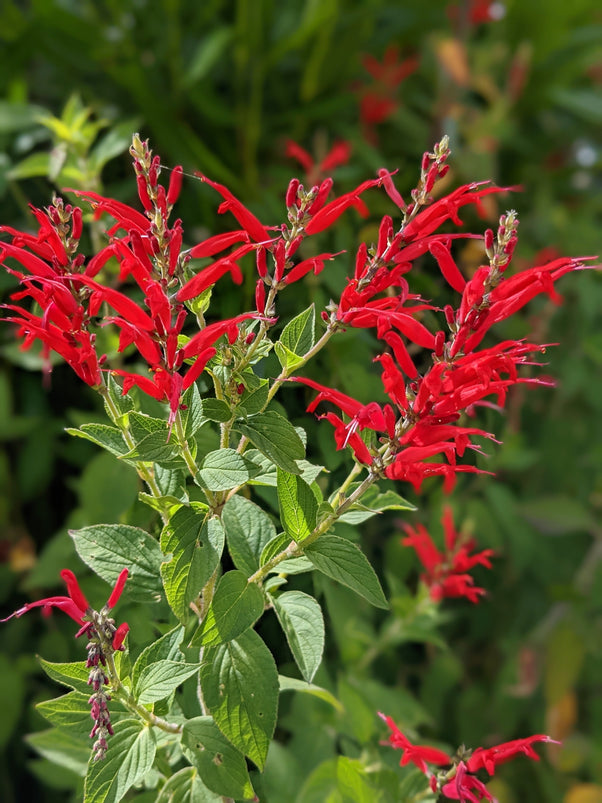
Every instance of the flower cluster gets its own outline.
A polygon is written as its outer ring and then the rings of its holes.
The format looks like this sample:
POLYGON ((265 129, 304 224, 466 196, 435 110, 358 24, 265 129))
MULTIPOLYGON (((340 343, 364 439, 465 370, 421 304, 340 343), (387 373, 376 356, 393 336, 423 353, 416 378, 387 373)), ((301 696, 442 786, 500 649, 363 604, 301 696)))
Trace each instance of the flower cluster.
POLYGON ((399 765, 403 766, 412 763, 427 776, 433 792, 442 794, 446 799, 457 800, 461 803, 478 803, 484 799, 494 803, 494 799, 484 784, 475 774, 484 768, 490 776, 494 775, 497 766, 510 760, 519 755, 524 755, 534 760, 540 760, 533 747, 534 743, 559 743, 545 735, 540 734, 504 743, 488 748, 480 748, 470 751, 462 746, 454 757, 437 748, 426 745, 414 745, 400 730, 390 716, 379 713, 391 731, 388 742, 394 748, 403 750, 399 765), (429 768, 428 764, 446 768, 435 773, 429 768))
POLYGON ((445 491, 452 490, 458 472, 485 473, 474 465, 458 463, 468 449, 483 452, 475 437, 495 440, 493 434, 465 424, 463 414, 471 415, 477 405, 503 407, 509 388, 517 384, 550 384, 549 378, 521 376, 520 367, 534 364, 533 356, 545 351, 546 346, 519 340, 507 340, 486 348, 478 348, 493 325, 510 317, 542 291, 556 303, 561 300, 553 285, 560 277, 583 266, 583 261, 561 257, 510 276, 506 273, 516 244, 518 220, 514 211, 501 216, 497 234, 488 228, 483 239, 487 261, 467 280, 456 263, 451 248, 453 240, 475 235, 436 233, 447 220, 461 226, 459 211, 465 205, 479 206, 484 197, 504 190, 483 183, 466 185, 433 202, 430 194, 436 181, 446 173, 448 149, 446 137, 431 153, 424 153, 420 181, 407 205, 387 171, 379 173, 386 191, 402 213, 402 223, 396 231, 391 216, 382 218, 377 244, 368 249, 363 243, 357 251, 355 272, 330 314, 334 324, 372 329, 384 350, 375 358, 382 366, 381 379, 389 404, 363 404, 342 393, 307 379, 296 378, 320 391, 307 409, 312 412, 321 401, 331 402, 352 420, 345 422, 332 411, 324 416, 334 426, 337 448, 350 446, 357 461, 390 478, 410 482, 418 491, 427 476, 443 475, 445 491), (417 259, 430 253, 449 287, 460 296, 457 306, 446 304, 442 310, 411 292, 406 275, 412 270, 417 259), (426 325, 442 312, 447 330, 426 325), (413 353, 421 351, 429 355, 419 363, 413 353))
POLYGON ((445 507, 442 519, 444 531, 445 551, 441 552, 434 543, 429 533, 423 525, 419 524, 415 527, 405 524, 406 537, 402 540, 402 544, 413 548, 425 570, 421 577, 422 582, 428 587, 431 598, 436 601, 446 598, 464 597, 475 604, 484 593, 484 589, 474 585, 474 579, 469 573, 477 564, 491 569, 490 557, 494 554, 492 549, 486 549, 470 555, 475 545, 473 539, 464 539, 454 526, 451 508, 445 507))
POLYGON ((95 739, 93 750, 94 760, 103 759, 106 754, 108 736, 113 734, 108 704, 112 697, 104 689, 109 683, 105 668, 115 652, 123 649, 123 644, 129 630, 128 624, 124 622, 117 627, 109 614, 118 602, 128 577, 129 570, 125 567, 119 575, 112 591, 106 603, 100 611, 96 611, 89 604, 73 572, 67 569, 61 570, 61 576, 67 586, 68 596, 55 596, 28 603, 1 621, 5 622, 14 617, 18 618, 31 609, 41 607, 43 615, 50 615, 53 607, 63 611, 81 626, 75 637, 86 635, 88 640, 87 647, 88 656, 86 665, 89 670, 88 685, 92 687, 93 692, 88 701, 91 707, 91 714, 94 724, 89 737, 95 739))

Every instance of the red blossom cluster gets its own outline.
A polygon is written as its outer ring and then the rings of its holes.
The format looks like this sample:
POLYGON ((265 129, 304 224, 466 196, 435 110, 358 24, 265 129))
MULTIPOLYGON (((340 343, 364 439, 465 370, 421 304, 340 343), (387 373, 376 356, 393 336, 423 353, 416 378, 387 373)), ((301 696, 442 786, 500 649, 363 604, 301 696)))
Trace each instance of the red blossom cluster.
POLYGON ((477 564, 491 569, 490 558, 494 555, 493 550, 487 549, 471 554, 475 546, 473 539, 464 539, 454 526, 451 508, 445 507, 442 519, 444 531, 445 552, 439 551, 429 533, 423 525, 419 524, 415 527, 403 524, 407 535, 402 541, 403 546, 412 546, 425 570, 421 577, 422 582, 428 587, 431 598, 436 601, 446 598, 464 597, 475 604, 484 593, 484 589, 474 585, 474 579, 469 573, 477 564))
POLYGON ((101 760, 105 758, 108 745, 106 740, 113 732, 108 705, 112 697, 104 690, 109 682, 105 669, 109 656, 122 649, 130 626, 125 622, 117 627, 109 614, 120 598, 130 571, 125 567, 120 573, 106 603, 100 611, 94 610, 90 605, 72 571, 64 568, 60 574, 67 587, 68 596, 55 596, 28 603, 1 621, 5 622, 14 617, 18 618, 33 608, 40 607, 44 615, 49 616, 53 608, 61 610, 69 616, 81 626, 76 634, 76 638, 85 634, 88 640, 87 645, 88 658, 85 665, 89 670, 88 685, 92 687, 93 692, 88 701, 94 725, 90 733, 90 738, 95 739, 93 750, 94 760, 101 760))
POLYGON ((146 374, 113 368, 122 379, 123 394, 135 386, 150 396, 169 405, 169 422, 173 424, 184 391, 197 379, 218 350, 220 338, 249 345, 253 333, 238 330, 242 322, 256 318, 269 326, 277 292, 311 272, 318 274, 335 254, 323 253, 295 262, 296 253, 304 237, 326 230, 349 206, 368 214, 360 195, 367 189, 382 184, 381 178, 366 181, 353 191, 328 201, 334 183, 330 177, 306 190, 297 178, 291 181, 286 196, 289 223, 277 228, 267 227, 223 185, 197 174, 224 198, 217 212, 230 212, 242 228, 213 236, 185 250, 181 220, 169 221, 181 188, 182 167, 173 168, 167 190, 159 181, 161 161, 149 151, 147 143, 135 136, 132 151, 142 212, 119 201, 91 192, 73 191, 91 204, 96 219, 107 213, 115 222, 107 230, 108 243, 89 259, 78 252, 83 225, 83 210, 56 198, 48 209, 31 209, 40 227, 35 235, 0 226, 13 241, 0 243, 0 264, 19 279, 23 289, 11 296, 13 301, 34 300, 42 314, 16 304, 4 305, 11 313, 5 320, 16 323, 25 349, 40 340, 48 371, 50 351, 59 354, 90 387, 103 389, 106 355, 97 353, 97 328, 111 324, 119 328, 119 352, 133 346, 147 368, 146 374), (243 279, 239 261, 250 252, 255 252, 258 276, 256 291, 257 310, 207 325, 190 303, 207 292, 227 272, 238 285, 243 279), (117 284, 100 280, 99 275, 110 261, 118 263, 117 284), (216 258, 191 275, 189 260, 216 258), (188 337, 185 328, 192 317, 201 328, 188 337), (14 260, 24 270, 12 266, 14 260))
POLYGON ((433 792, 440 793, 447 799, 457 800, 461 803, 478 803, 484 799, 494 803, 494 799, 484 784, 475 774, 481 769, 485 769, 489 775, 493 776, 497 767, 519 755, 524 755, 534 760, 539 760, 539 756, 533 748, 533 744, 538 742, 559 744, 548 736, 540 734, 504 743, 488 748, 478 748, 472 751, 460 748, 456 756, 450 756, 440 749, 426 745, 414 745, 400 730, 390 716, 379 713, 391 731, 388 742, 394 748, 402 750, 400 767, 412 763, 429 778, 429 782, 433 792), (429 764, 447 769, 435 773, 429 768, 429 764))
POLYGON ((334 426, 337 449, 350 446, 357 460, 391 479, 409 481, 418 491, 426 477, 443 475, 445 491, 450 491, 459 472, 485 473, 473 465, 458 463, 468 449, 482 452, 475 436, 495 440, 493 434, 467 425, 461 416, 472 413, 477 405, 503 406, 509 389, 516 384, 551 384, 548 378, 521 376, 519 368, 534 364, 533 356, 545 351, 545 346, 520 340, 507 340, 485 348, 478 348, 493 325, 507 319, 540 293, 546 293, 555 304, 561 302, 553 284, 566 273, 583 267, 583 261, 561 257, 510 276, 506 274, 517 240, 517 217, 513 211, 501 216, 497 234, 488 228, 483 239, 488 261, 466 280, 452 255, 452 241, 476 235, 437 233, 441 226, 449 221, 461 226, 459 211, 465 205, 479 206, 484 197, 504 190, 484 183, 464 185, 432 203, 430 193, 437 179, 446 173, 447 144, 444 139, 432 153, 424 153, 419 187, 412 191, 412 200, 407 205, 386 170, 379 173, 387 193, 403 214, 402 224, 396 231, 391 216, 382 218, 377 244, 368 249, 364 243, 358 249, 354 276, 350 278, 331 317, 340 325, 372 329, 384 349, 375 359, 382 365, 382 384, 390 402, 383 405, 373 402, 365 405, 340 392, 308 379, 297 378, 320 392, 307 409, 312 412, 321 401, 330 401, 352 420, 346 422, 332 411, 323 416, 334 426), (434 258, 445 281, 460 296, 456 307, 448 304, 442 310, 411 292, 406 276, 415 266, 415 261, 428 253, 434 258), (441 312, 447 331, 431 324, 441 312), (422 355, 420 363, 413 355, 418 351, 422 355))
POLYGON ((359 96, 359 114, 364 135, 367 141, 373 143, 377 142, 376 126, 390 118, 399 107, 399 87, 405 79, 417 70, 419 66, 419 58, 412 56, 400 60, 399 48, 394 43, 386 49, 381 62, 369 54, 363 56, 362 61, 363 66, 372 79, 356 88, 359 96))

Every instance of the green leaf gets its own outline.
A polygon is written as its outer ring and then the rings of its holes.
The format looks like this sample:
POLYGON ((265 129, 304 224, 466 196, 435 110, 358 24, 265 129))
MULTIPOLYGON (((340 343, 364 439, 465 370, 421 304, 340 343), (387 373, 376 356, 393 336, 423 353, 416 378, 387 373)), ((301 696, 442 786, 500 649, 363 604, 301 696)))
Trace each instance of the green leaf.
POLYGON ((277 476, 277 487, 281 521, 286 533, 297 542, 301 542, 310 535, 316 526, 318 503, 309 485, 299 476, 278 469, 277 476))
POLYGON ((159 573, 163 556, 160 548, 155 539, 142 529, 122 524, 107 524, 105 525, 94 525, 77 530, 69 531, 79 556, 101 578, 113 584, 124 567, 128 567, 127 594, 136 600, 147 601, 152 598, 159 599, 161 592, 159 573))
POLYGON ((321 662, 324 646, 324 622, 321 608, 318 602, 312 597, 300 591, 288 591, 273 598, 273 606, 290 648, 300 671, 306 681, 311 682, 321 662))
POLYGON ((284 327, 280 337, 280 342, 291 352, 296 355, 301 356, 305 355, 315 344, 315 308, 313 304, 295 317, 284 327))
POLYGON ((90 705, 88 701, 90 696, 88 688, 88 693, 73 691, 63 696, 36 704, 36 710, 55 727, 64 728, 72 735, 76 735, 87 739, 90 731, 90 705))
POLYGON ((319 571, 348 587, 361 596, 376 607, 385 609, 389 607, 377 576, 366 557, 356 545, 346 539, 333 535, 327 534, 321 536, 317 541, 306 548, 305 555, 319 571))
POLYGON ((235 428, 252 442, 254 446, 280 468, 292 474, 300 474, 300 469, 295 462, 304 457, 305 449, 301 440, 295 429, 286 418, 274 411, 268 410, 253 417, 246 422, 236 421, 235 428))
POLYGON ((207 421, 209 417, 204 414, 203 405, 197 383, 193 383, 185 392, 182 398, 180 414, 186 439, 191 438, 207 421))
POLYGON ((322 763, 313 771, 303 786, 297 799, 297 803, 345 803, 378 803, 383 799, 381 793, 370 784, 367 779, 367 774, 361 762, 344 756, 340 756, 322 763))
POLYGON ((188 678, 198 672, 200 664, 190 664, 179 661, 167 660, 163 659, 146 666, 141 670, 134 690, 134 694, 138 702, 142 704, 154 703, 167 697, 188 678))
POLYGON ((186 480, 184 472, 176 469, 171 469, 162 467, 157 464, 154 467, 154 473, 155 481, 161 494, 165 497, 174 497, 181 501, 186 503, 188 499, 186 488, 186 480))
POLYGON ((209 399, 202 399, 202 414, 208 419, 215 422, 222 423, 228 422, 231 419, 232 415, 229 405, 225 402, 221 400, 209 398, 209 399))
POLYGON ((269 388, 269 380, 261 380, 257 388, 246 390, 240 398, 239 404, 236 411, 238 415, 246 417, 261 412, 268 402, 269 388))
POLYGON ((0 100, 0 133, 5 134, 12 134, 29 128, 38 127, 40 119, 43 115, 48 114, 48 110, 41 106, 8 100, 0 100))
POLYGON ((55 728, 38 732, 25 737, 26 742, 42 756, 53 763, 71 771, 82 777, 85 775, 87 762, 90 756, 90 745, 89 740, 83 740, 74 736, 68 732, 55 728))
POLYGON ((179 455, 179 449, 175 439, 169 438, 169 429, 167 421, 154 418, 138 412, 130 412, 129 417, 130 430, 135 442, 135 447, 125 454, 126 458, 138 460, 146 462, 169 463, 173 462, 179 455))
POLYGON ((11 167, 7 174, 7 178, 11 180, 16 180, 40 176, 49 177, 51 161, 49 152, 38 152, 29 155, 11 167))
MULTIPOLYGON (((109 372, 106 379, 107 392, 110 397, 112 404, 119 412, 122 417, 134 409, 134 400, 128 395, 123 395, 122 388, 116 381, 114 376, 109 372)), ((105 401, 105 409, 109 418, 113 421, 113 414, 111 409, 105 401)))
POLYGON ((203 466, 199 473, 199 477, 203 486, 212 492, 229 490, 244 484, 259 472, 260 468, 245 456, 241 455, 233 449, 227 448, 217 450, 207 454, 203 462, 203 466))
POLYGON ((297 355, 278 340, 274 345, 274 350, 283 369, 284 369, 290 373, 303 364, 304 362, 303 358, 297 355))
POLYGON ((160 791, 155 803, 223 803, 223 796, 211 791, 203 784, 195 767, 186 767, 170 777, 160 791))
POLYGON ((254 583, 248 583, 245 574, 240 571, 230 571, 223 575, 220 579, 207 614, 192 638, 191 646, 201 645, 206 647, 221 644, 237 637, 252 626, 263 613, 264 605, 264 599, 261 589, 254 583))
POLYGON ((342 714, 344 709, 340 701, 329 691, 321 687, 306 682, 297 678, 293 678, 279 675, 279 684, 280 692, 293 691, 312 695, 326 702, 342 714))
POLYGON ((40 664, 48 676, 52 679, 61 684, 83 693, 89 692, 88 680, 89 676, 89 669, 84 662, 53 663, 40 658, 40 664))
POLYGON ((179 508, 161 533, 161 548, 167 560, 161 564, 160 573, 168 602, 177 618, 183 623, 187 620, 190 613, 189 604, 196 599, 214 572, 220 561, 224 545, 224 535, 223 528, 218 518, 212 517, 207 520, 205 514, 197 512, 193 506, 179 508))
POLYGON ((118 803, 133 785, 141 782, 152 768, 156 751, 156 740, 155 731, 145 725, 140 720, 128 719, 116 724, 114 734, 111 738, 109 749, 105 759, 101 761, 90 760, 85 782, 84 800, 88 803, 118 803))
MULTIPOLYGON (((260 473, 248 482, 252 485, 263 485, 273 487, 277 487, 277 466, 266 456, 256 449, 250 449, 245 452, 245 455, 260 467, 260 473)), ((324 466, 316 465, 311 463, 306 460, 298 460, 296 465, 300 470, 300 475, 306 483, 311 485, 319 474, 324 470, 324 466)))
POLYGON ((252 760, 262 770, 276 723, 278 692, 278 675, 273 657, 261 638, 253 631, 249 630, 236 639, 217 647, 205 650, 203 663, 201 667, 201 685, 205 702, 220 729, 234 745, 252 760))
POLYGON ((118 428, 98 423, 90 423, 82 425, 78 428, 66 428, 66 432, 74 436, 88 440, 105 449, 114 455, 121 458, 128 452, 128 448, 124 441, 121 432, 118 428))
POLYGON ((249 576, 253 574, 260 566, 260 560, 263 548, 276 534, 276 529, 270 518, 258 505, 239 495, 235 495, 228 500, 222 511, 222 522, 224 526, 229 551, 235 566, 249 576))
MULTIPOLYGON (((260 561, 262 567, 276 555, 286 549, 291 542, 290 536, 286 533, 280 533, 271 540, 263 549, 260 561)), ((297 574, 313 570, 315 566, 306 558, 302 556, 300 557, 285 560, 275 566, 271 571, 290 574, 297 574)))
POLYGON ((360 502, 355 504, 345 513, 338 520, 353 524, 358 524, 386 510, 403 510, 416 511, 416 507, 392 490, 388 490, 382 493, 378 489, 377 485, 373 485, 362 496, 360 502))
POLYGON ((184 627, 177 626, 144 649, 137 659, 132 670, 132 685, 136 687, 141 672, 147 667, 160 660, 179 661, 183 661, 184 657, 180 649, 180 645, 184 636, 184 627))
POLYGON ((198 717, 187 721, 184 725, 182 735, 182 749, 185 756, 198 771, 203 783, 211 790, 219 795, 246 800, 252 799, 254 795, 244 757, 223 735, 211 717, 198 717))
POLYGON ((138 130, 139 123, 136 119, 130 118, 115 125, 99 139, 89 154, 90 166, 91 171, 95 174, 100 172, 106 163, 115 157, 128 150, 132 140, 132 131, 138 130))

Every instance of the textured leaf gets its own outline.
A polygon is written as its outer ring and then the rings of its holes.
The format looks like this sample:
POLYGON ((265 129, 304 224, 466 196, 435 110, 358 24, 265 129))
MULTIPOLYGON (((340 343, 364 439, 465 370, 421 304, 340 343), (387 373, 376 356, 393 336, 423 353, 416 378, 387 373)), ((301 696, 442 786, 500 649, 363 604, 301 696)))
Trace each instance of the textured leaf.
POLYGON ((299 669, 305 680, 310 684, 319 666, 322 658, 324 646, 324 622, 321 608, 318 602, 312 597, 300 591, 290 591, 273 598, 274 609, 299 669))
POLYGON ((297 803, 323 803, 327 801, 331 803, 347 803, 347 801, 355 803, 378 803, 383 799, 381 793, 369 784, 366 771, 360 761, 343 756, 339 756, 322 763, 313 771, 303 786, 297 799, 297 803))
POLYGON ((327 534, 320 537, 317 541, 306 548, 305 553, 307 557, 319 571, 348 587, 364 598, 374 606, 385 609, 389 607, 376 574, 365 556, 357 546, 346 539, 336 536, 327 534))
POLYGON ((73 772, 80 776, 84 777, 90 754, 90 745, 89 740, 83 740, 63 730, 53 728, 48 730, 36 732, 25 737, 26 742, 42 756, 57 765, 73 772))
POLYGON ((220 560, 224 544, 224 535, 223 528, 218 518, 214 517, 206 520, 205 515, 192 507, 180 507, 163 530, 161 536, 161 548, 167 560, 159 567, 167 600, 174 613, 181 622, 185 622, 190 612, 189 605, 199 594, 214 572, 220 560))
POLYGON ((116 724, 115 733, 111 738, 110 747, 103 762, 90 760, 85 782, 84 798, 86 803, 118 803, 132 786, 142 781, 153 766, 156 749, 155 731, 147 727, 139 720, 128 719, 116 724))
POLYGON ((126 454, 127 458, 149 462, 164 463, 170 463, 176 459, 179 453, 177 444, 174 439, 169 438, 169 429, 168 424, 165 420, 152 418, 141 413, 131 412, 129 416, 130 430, 135 442, 135 447, 126 454))
POLYGON ((269 410, 250 418, 247 422, 235 421, 235 429, 248 438, 258 450, 264 454, 274 463, 285 471, 294 474, 299 474, 300 470, 296 462, 304 457, 305 453, 304 445, 292 424, 285 418, 273 410, 269 410))
POLYGON ((297 542, 301 542, 310 535, 316 525, 318 504, 310 487, 302 478, 279 469, 277 475, 277 487, 281 522, 287 534, 297 542))
POLYGON ((255 572, 260 566, 261 553, 266 544, 276 535, 276 529, 270 518, 259 506, 242 496, 236 495, 229 499, 223 509, 222 519, 229 551, 235 566, 249 576, 255 572))
POLYGON ((312 305, 292 319, 284 328, 280 336, 280 342, 290 351, 295 355, 302 356, 306 354, 313 346, 315 342, 315 308, 313 304, 312 305))
POLYGON ((248 583, 245 574, 240 571, 230 571, 223 575, 218 584, 210 606, 204 619, 192 639, 191 645, 214 646, 232 640, 251 627, 263 613, 264 605, 264 599, 261 589, 254 583, 248 583))
POLYGON ((222 423, 229 421, 232 416, 230 408, 224 401, 216 399, 202 399, 202 414, 208 419, 215 422, 222 423))
POLYGON ((132 670, 132 683, 135 688, 141 672, 147 667, 160 660, 179 661, 183 661, 184 657, 180 649, 180 645, 184 635, 184 628, 177 626, 149 645, 138 657, 132 670))
POLYGON ((195 767, 186 767, 170 777, 162 788, 155 803, 223 803, 223 797, 211 791, 203 784, 195 767))
POLYGON ((82 425, 78 428, 67 428, 65 431, 74 436, 88 440, 105 449, 117 457, 122 457, 128 452, 128 448, 119 429, 115 427, 99 423, 91 423, 82 425))
POLYGON ((201 673, 201 683, 205 702, 220 729, 235 746, 255 762, 259 768, 263 768, 276 722, 278 694, 278 675, 273 657, 261 638, 254 631, 249 630, 236 639, 217 647, 205 650, 201 673))
POLYGON ((73 736, 82 736, 87 739, 91 728, 89 695, 89 688, 87 693, 73 691, 63 696, 36 704, 36 710, 55 727, 64 728, 73 736))
POLYGON ((246 800, 253 799, 254 794, 243 755, 223 735, 211 717, 199 717, 186 721, 182 735, 182 749, 186 757, 198 770, 203 783, 211 790, 219 795, 246 800))
MULTIPOLYGON (((299 574, 305 572, 312 571, 315 567, 305 556, 285 560, 275 566, 272 571, 279 573, 294 574, 299 574)), ((261 566, 263 566, 276 555, 286 549, 290 543, 292 543, 290 536, 286 533, 280 533, 273 538, 263 549, 260 560, 261 566)))
POLYGON ((156 702, 165 698, 188 678, 198 672, 199 664, 190 664, 179 661, 167 660, 163 659, 147 665, 140 672, 134 690, 134 695, 139 703, 144 704, 156 702))
POLYGON ((203 462, 202 468, 199 473, 199 477, 203 486, 213 492, 229 490, 244 484, 251 478, 260 472, 260 467, 256 466, 251 460, 232 449, 227 448, 214 451, 207 454, 203 462))
POLYGON ((113 584, 125 566, 129 569, 127 588, 128 596, 144 601, 159 597, 161 590, 159 575, 162 558, 161 550, 155 539, 142 529, 122 524, 108 524, 106 525, 94 525, 69 532, 74 542, 78 554, 93 571, 109 583, 113 584))
POLYGON ((89 692, 88 680, 89 674, 89 670, 85 662, 53 663, 40 658, 39 660, 42 667, 48 676, 52 679, 61 684, 83 693, 89 692))
POLYGON ((290 678, 279 674, 279 684, 280 692, 294 691, 314 696, 328 703, 339 712, 343 714, 344 708, 340 701, 329 691, 317 685, 311 684, 297 678, 290 678))

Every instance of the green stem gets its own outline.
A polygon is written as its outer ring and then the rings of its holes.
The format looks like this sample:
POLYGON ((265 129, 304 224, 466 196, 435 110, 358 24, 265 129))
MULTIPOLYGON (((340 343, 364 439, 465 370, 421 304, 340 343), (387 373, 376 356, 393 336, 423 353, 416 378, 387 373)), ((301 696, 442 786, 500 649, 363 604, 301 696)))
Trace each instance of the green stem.
POLYGON ((312 544, 322 535, 326 533, 345 511, 358 501, 365 492, 379 477, 379 472, 371 472, 368 475, 349 497, 345 498, 332 513, 325 517, 314 529, 311 534, 300 543, 292 541, 289 545, 248 578, 248 582, 260 583, 275 566, 287 559, 301 556, 306 548, 312 544))

